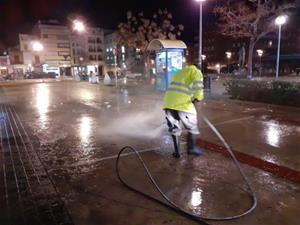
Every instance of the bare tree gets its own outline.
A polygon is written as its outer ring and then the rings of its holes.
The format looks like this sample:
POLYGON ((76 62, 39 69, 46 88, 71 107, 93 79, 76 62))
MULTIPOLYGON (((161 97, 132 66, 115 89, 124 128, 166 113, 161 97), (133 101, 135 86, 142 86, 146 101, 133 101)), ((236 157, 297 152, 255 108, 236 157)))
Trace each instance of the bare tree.
POLYGON ((131 11, 127 12, 127 21, 119 24, 118 27, 117 43, 120 45, 124 45, 133 51, 138 50, 144 61, 146 58, 146 49, 151 40, 158 38, 161 39, 170 39, 174 40, 180 37, 184 29, 184 25, 174 25, 172 22, 173 17, 171 13, 167 9, 163 10, 159 9, 150 19, 146 18, 145 17, 143 12, 141 12, 136 15, 134 15, 131 11))
POLYGON ((252 78, 252 71, 253 53, 255 45, 260 39, 264 37, 268 34, 276 29, 274 22, 275 18, 279 15, 283 13, 296 7, 295 1, 290 1, 280 4, 275 0, 248 0, 238 1, 226 1, 226 3, 219 5, 215 7, 214 11, 219 17, 219 25, 220 31, 223 35, 232 37, 237 38, 249 38, 248 61, 248 75, 252 78))

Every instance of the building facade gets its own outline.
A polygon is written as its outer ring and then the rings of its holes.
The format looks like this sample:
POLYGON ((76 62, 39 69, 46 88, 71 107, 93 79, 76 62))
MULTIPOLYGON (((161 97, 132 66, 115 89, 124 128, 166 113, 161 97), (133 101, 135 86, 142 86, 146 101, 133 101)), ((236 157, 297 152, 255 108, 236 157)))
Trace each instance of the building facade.
POLYGON ((117 39, 118 39, 117 34, 118 36, 117 31, 107 31, 104 38, 105 42, 105 62, 107 66, 107 70, 110 71, 114 72, 116 70, 120 73, 143 73, 144 71, 144 67, 143 54, 140 49, 136 48, 137 49, 130 48, 127 46, 118 44, 117 39))
POLYGON ((80 33, 72 32, 71 37, 71 46, 72 68, 72 72, 74 75, 87 74, 91 74, 91 73, 99 75, 103 75, 104 65, 105 64, 104 59, 104 33, 103 29, 99 28, 91 27, 86 32, 80 33))
POLYGON ((43 52, 35 52, 33 49, 33 42, 39 40, 39 37, 33 35, 23 34, 19 34, 19 46, 16 47, 14 52, 11 52, 12 60, 13 64, 15 65, 19 64, 23 64, 24 70, 23 72, 32 72, 34 69, 34 67, 41 67, 41 63, 45 60, 43 59, 42 61, 43 52))
POLYGON ((128 48, 126 46, 120 45, 117 42, 117 33, 118 32, 109 30, 110 31, 106 31, 105 38, 104 37, 105 47, 105 62, 107 66, 107 70, 113 72, 116 70, 120 72, 128 69, 130 66, 129 67, 130 61, 130 52, 128 48))
POLYGON ((24 64, 24 58, 23 53, 20 48, 20 44, 16 46, 8 49, 9 58, 10 62, 11 73, 15 74, 14 75, 14 77, 24 77, 24 74, 28 71, 31 64, 29 65, 24 64))
POLYGON ((37 59, 36 64, 42 64, 44 72, 54 72, 60 75, 71 76, 71 51, 70 36, 70 32, 67 26, 63 26, 58 23, 60 22, 53 20, 44 22, 40 21, 35 25, 33 29, 33 34, 40 39, 39 40, 43 46, 43 50, 41 50, 35 58, 37 59))
POLYGON ((19 45, 10 49, 9 53, 11 61, 15 68, 18 68, 18 73, 21 72, 23 73, 35 71, 35 72, 54 73, 60 76, 64 76, 87 75, 91 73, 99 75, 103 74, 104 60, 104 33, 102 28, 90 28, 83 34, 79 34, 72 31, 66 26, 60 25, 58 21, 51 20, 46 22, 40 21, 34 25, 31 34, 19 34, 19 45), (34 44, 40 43, 40 49, 35 49, 34 44))
POLYGON ((116 49, 118 48, 116 39, 117 35, 116 32, 112 31, 107 31, 105 35, 105 62, 109 67, 113 67, 115 64, 115 57, 117 52, 119 52, 120 51, 116 49))
POLYGON ((5 53, 0 54, 0 78, 5 76, 9 74, 10 66, 10 62, 9 57, 7 53, 8 52, 3 52, 5 53))

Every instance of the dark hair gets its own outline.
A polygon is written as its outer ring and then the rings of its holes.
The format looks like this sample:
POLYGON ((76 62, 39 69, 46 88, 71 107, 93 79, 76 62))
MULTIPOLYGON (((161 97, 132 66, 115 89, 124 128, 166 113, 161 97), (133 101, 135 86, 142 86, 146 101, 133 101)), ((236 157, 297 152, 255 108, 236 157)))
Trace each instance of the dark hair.
POLYGON ((197 69, 200 69, 199 64, 195 63, 190 64, 196 66, 197 69))

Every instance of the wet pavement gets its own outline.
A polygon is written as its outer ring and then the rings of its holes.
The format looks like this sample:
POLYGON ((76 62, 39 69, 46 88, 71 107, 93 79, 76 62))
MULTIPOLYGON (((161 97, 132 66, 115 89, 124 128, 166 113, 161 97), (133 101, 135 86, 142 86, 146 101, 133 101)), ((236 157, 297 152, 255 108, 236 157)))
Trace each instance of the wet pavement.
MULTIPOLYGON (((62 82, 20 83, 0 84, 0 134, 1 138, 0 161, 0 198, 1 212, 0 224, 198 224, 128 190, 117 179, 115 169, 116 154, 123 146, 130 145, 139 150, 162 189, 177 203, 188 210, 208 216, 225 216, 237 214, 248 208, 251 201, 244 190, 245 185, 231 160, 218 152, 222 144, 199 116, 199 125, 201 129, 200 146, 205 147, 205 154, 202 158, 190 157, 185 154, 178 160, 171 157, 172 147, 165 127, 164 116, 161 110, 162 94, 154 91, 152 86, 140 81, 130 81, 126 84, 119 84, 117 89, 112 86, 94 85, 84 82, 62 82)), ((222 91, 213 89, 212 93, 206 93, 207 100, 199 106, 199 111, 215 125, 239 156, 242 166, 258 196, 258 207, 253 213, 238 220, 223 222, 210 221, 209 224, 230 224, 299 225, 300 201, 300 183, 297 177, 300 173, 300 110, 292 107, 282 107, 256 103, 232 101, 221 95, 222 91), (291 176, 280 175, 285 168, 291 176)), ((146 192, 158 197, 134 155, 128 155, 121 160, 122 175, 133 185, 146 192)), ((214 83, 215 87, 219 87, 221 83, 214 83)))

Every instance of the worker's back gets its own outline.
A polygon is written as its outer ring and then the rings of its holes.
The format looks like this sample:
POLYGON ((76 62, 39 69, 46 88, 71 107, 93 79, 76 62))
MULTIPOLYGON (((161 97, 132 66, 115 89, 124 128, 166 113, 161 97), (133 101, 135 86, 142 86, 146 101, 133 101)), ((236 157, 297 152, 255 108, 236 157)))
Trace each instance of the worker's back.
POLYGON ((203 99, 203 77, 201 72, 194 66, 188 66, 182 70, 177 73, 173 75, 170 85, 165 95, 164 100, 164 109, 170 109, 187 112, 192 113, 196 113, 195 107, 192 102, 192 97, 200 101, 203 99))

